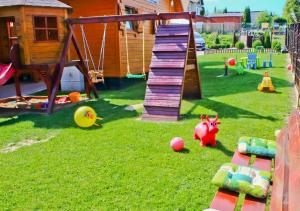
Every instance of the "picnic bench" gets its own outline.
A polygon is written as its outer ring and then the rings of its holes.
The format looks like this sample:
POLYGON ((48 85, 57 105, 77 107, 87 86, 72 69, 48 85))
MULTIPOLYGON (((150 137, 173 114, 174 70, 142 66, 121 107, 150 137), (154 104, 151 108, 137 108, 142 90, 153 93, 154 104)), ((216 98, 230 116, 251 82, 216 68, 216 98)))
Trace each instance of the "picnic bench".
MULTIPOLYGON (((281 130, 277 138, 277 151, 275 161, 272 187, 269 210, 274 211, 300 211, 300 115, 298 110, 295 110, 289 118, 287 127, 281 130)), ((222 189, 219 189, 214 198, 209 208, 224 211, 231 211, 235 210, 239 197, 238 193, 222 189)), ((241 210, 244 211, 265 211, 267 199, 258 199, 246 195, 241 210)), ((260 170, 271 171, 272 167, 272 160, 261 157, 256 157, 251 167, 253 167, 260 170)), ((236 150, 231 162, 238 165, 248 166, 251 158, 251 156, 241 154, 236 150)))

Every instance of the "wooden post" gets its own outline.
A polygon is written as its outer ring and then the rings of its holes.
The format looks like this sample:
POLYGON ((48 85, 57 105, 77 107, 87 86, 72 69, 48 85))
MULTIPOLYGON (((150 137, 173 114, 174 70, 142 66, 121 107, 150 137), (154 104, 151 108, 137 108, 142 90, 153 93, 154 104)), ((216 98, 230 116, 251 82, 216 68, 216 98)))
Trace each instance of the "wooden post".
POLYGON ((58 91, 60 80, 62 76, 63 71, 65 62, 66 62, 66 58, 71 42, 73 34, 70 30, 67 35, 67 38, 63 49, 59 63, 55 65, 55 76, 53 79, 53 85, 51 91, 50 100, 49 98, 47 112, 48 114, 52 113, 55 105, 55 99, 58 91))
POLYGON ((15 84, 16 94, 17 98, 18 98, 22 97, 20 85, 19 74, 18 70, 17 69, 14 76, 15 84))

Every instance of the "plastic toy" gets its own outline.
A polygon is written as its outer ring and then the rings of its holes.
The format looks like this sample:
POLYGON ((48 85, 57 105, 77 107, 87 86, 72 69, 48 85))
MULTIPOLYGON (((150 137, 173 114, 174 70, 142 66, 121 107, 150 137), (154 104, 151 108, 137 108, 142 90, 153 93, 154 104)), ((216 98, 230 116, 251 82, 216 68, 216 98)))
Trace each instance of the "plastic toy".
POLYGON ((248 54, 248 58, 247 67, 246 65, 247 69, 253 68, 251 69, 257 69, 257 61, 256 61, 257 59, 257 55, 254 53, 250 53, 248 54))
POLYGON ((236 60, 234 58, 230 58, 228 61, 229 66, 235 66, 236 64, 236 60))
POLYGON ((266 73, 265 71, 264 76, 262 81, 263 82, 258 85, 258 90, 261 91, 266 91, 273 92, 275 91, 275 87, 273 86, 271 76, 270 78, 267 71, 266 73))
POLYGON ((290 63, 287 68, 289 71, 293 71, 293 67, 290 63))
POLYGON ((270 60, 264 60, 263 63, 263 67, 266 68, 267 66, 267 62, 269 64, 269 68, 272 68, 273 66, 272 57, 272 53, 270 53, 270 60))
POLYGON ((217 125, 221 123, 221 122, 218 121, 218 114, 217 114, 215 119, 210 119, 207 115, 206 118, 206 122, 204 122, 204 117, 205 116, 201 115, 201 120, 202 122, 198 124, 195 128, 195 132, 194 137, 195 140, 200 140, 200 146, 205 146, 209 144, 213 147, 214 147, 217 145, 216 140, 216 134, 217 134, 219 130, 217 126, 217 125))
POLYGON ((64 96, 66 97, 60 97, 56 98, 55 103, 58 104, 66 104, 68 101, 68 97, 64 96))
POLYGON ((77 109, 74 114, 74 120, 76 124, 80 127, 87 128, 85 127, 90 127, 94 125, 98 126, 100 125, 96 124, 96 120, 102 120, 102 118, 98 117, 95 111, 95 110, 90 107, 86 106, 82 106, 77 109))
POLYGON ((172 139, 170 143, 171 148, 175 151, 177 152, 183 150, 184 148, 184 141, 183 139, 179 137, 176 137, 172 139))
POLYGON ((68 95, 68 96, 72 103, 76 103, 80 101, 80 93, 78 92, 73 92, 68 95))

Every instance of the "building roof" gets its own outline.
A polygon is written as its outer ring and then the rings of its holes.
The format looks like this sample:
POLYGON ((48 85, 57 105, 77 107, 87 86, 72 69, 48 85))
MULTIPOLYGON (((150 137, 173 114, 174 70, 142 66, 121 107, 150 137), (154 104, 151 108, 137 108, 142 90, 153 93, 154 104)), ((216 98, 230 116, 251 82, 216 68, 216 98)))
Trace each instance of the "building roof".
POLYGON ((70 9, 72 8, 68 5, 61 2, 57 0, 0 0, 0 7, 20 6, 26 6, 43 7, 47 7, 62 8, 66 8, 70 9))
POLYGON ((243 14, 242 13, 238 13, 237 11, 237 13, 233 12, 231 13, 227 13, 213 14, 206 16, 209 17, 243 17, 243 14))

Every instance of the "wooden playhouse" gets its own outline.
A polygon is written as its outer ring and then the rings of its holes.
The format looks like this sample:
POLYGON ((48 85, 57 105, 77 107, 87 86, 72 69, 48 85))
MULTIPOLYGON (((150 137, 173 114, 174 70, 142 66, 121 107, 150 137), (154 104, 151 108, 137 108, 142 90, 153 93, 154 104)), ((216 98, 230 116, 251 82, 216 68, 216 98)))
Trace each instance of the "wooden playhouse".
MULTIPOLYGON (((56 0, 21 0, 17 1, 13 0, 7 0, 5 1, 0 1, 0 47, 1 83, 0 85, 4 85, 13 76, 16 88, 16 98, 2 99, 1 103, 7 104, 10 102, 18 102, 22 101, 22 103, 28 105, 28 101, 27 97, 23 97, 21 93, 19 78, 21 74, 31 74, 35 80, 41 79, 45 82, 49 96, 45 98, 45 102, 50 106, 46 108, 48 113, 52 113, 59 83, 60 77, 57 73, 58 64, 62 53, 67 32, 66 20, 72 8, 66 4, 56 0), (48 102, 51 96, 53 100, 53 103, 48 102)), ((89 97, 90 80, 87 77, 86 91, 89 97)), ((78 64, 73 62, 72 64, 65 65, 76 65, 80 68, 78 64)), ((12 106, 13 109, 18 110, 18 104, 16 107, 12 106)))
POLYGON ((59 59, 67 29, 65 27, 65 21, 68 17, 71 7, 57 0, 30 0, 32 1, 24 0, 19 1, 11 0, 7 0, 5 1, 0 1, 0 47, 0 62, 6 63, 9 59, 9 52, 11 47, 14 43, 18 43, 20 47, 20 51, 21 63, 26 65, 33 64, 50 63, 57 62, 59 59))

